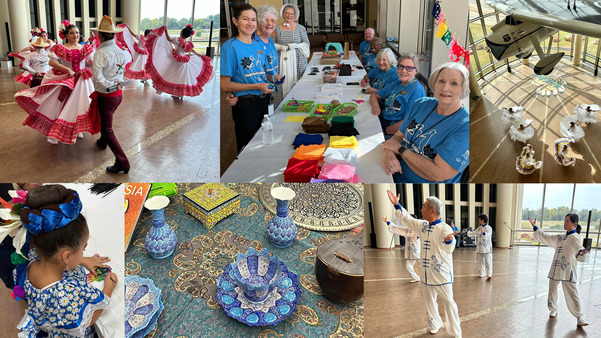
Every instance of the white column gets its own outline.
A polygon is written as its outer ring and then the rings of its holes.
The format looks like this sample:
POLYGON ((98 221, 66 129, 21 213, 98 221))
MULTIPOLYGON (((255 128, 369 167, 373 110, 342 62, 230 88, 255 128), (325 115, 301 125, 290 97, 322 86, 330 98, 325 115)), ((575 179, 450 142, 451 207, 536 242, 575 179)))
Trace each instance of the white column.
MULTIPOLYGON (((137 1, 125 1, 123 5, 123 22, 127 23, 131 30, 137 33, 139 32, 140 14, 140 1, 136 0, 137 1)), ((200 6, 202 2, 197 1, 195 6, 200 6)))
POLYGON ((509 248, 511 241, 511 231, 502 223, 506 222, 512 229, 515 229, 515 213, 518 210, 512 210, 515 204, 512 198, 514 189, 514 185, 510 184, 497 184, 497 212, 496 219, 497 217, 496 236, 496 246, 500 248, 509 248))
POLYGON ((473 230, 474 229, 475 229, 477 224, 476 219, 477 215, 475 213, 475 184, 469 184, 468 187, 468 214, 469 226, 471 226, 473 230))
POLYGON ((387 190, 389 189, 397 194, 396 190, 392 184, 372 184, 372 195, 374 219, 376 234, 377 248, 388 248, 393 234, 389 232, 386 224, 380 220, 380 216, 387 216, 389 220, 394 216, 392 210, 393 208, 387 196, 387 190))
POLYGON ((577 34, 576 37, 574 51, 573 65, 578 66, 580 65, 581 54, 582 50, 582 35, 577 34))
POLYGON ((54 17, 54 19, 55 27, 50 27, 46 28, 50 33, 50 31, 54 32, 53 37, 59 44, 63 42, 60 40, 59 31, 58 27, 59 27, 61 23, 65 18, 61 18, 60 5, 60 0, 51 0, 52 2, 53 13, 50 14, 54 17))
POLYGON ((110 0, 109 11, 109 15, 115 22, 116 14, 116 0, 110 0))
MULTIPOLYGON (((38 9, 39 13, 36 13, 39 17, 38 16, 39 24, 38 28, 42 28, 46 31, 48 31, 47 24, 46 15, 47 11, 44 0, 37 0, 38 4, 38 9)), ((36 27, 32 27, 33 30, 36 27)))
POLYGON ((97 0, 95 3, 95 8, 96 8, 95 12, 96 16, 96 23, 95 27, 99 27, 98 26, 100 23, 103 16, 103 1, 97 0))
MULTIPOLYGON (((75 0, 72 0, 68 1, 67 11, 68 19, 70 23, 75 24, 75 17, 76 19, 75 10, 75 0)), ((79 1, 81 0, 76 0, 79 1)), ((64 17, 63 20, 65 19, 64 17)))
POLYGON ((89 8, 89 2, 87 1, 82 1, 82 31, 81 35, 85 36, 86 41, 90 36, 90 32, 91 34, 90 28, 94 28, 98 26, 91 27, 89 13, 90 13, 89 8))
POLYGON ((453 202, 454 218, 455 226, 456 224, 459 228, 463 227, 467 227, 467 225, 461 224, 461 207, 460 188, 460 184, 454 184, 453 187, 453 202))
POLYGON ((483 185, 483 212, 487 214, 488 215, 490 215, 490 184, 488 183, 484 184, 483 185))
POLYGON ((413 192, 413 184, 403 184, 402 187, 404 187, 405 191, 406 201, 406 206, 402 206, 411 214, 416 214, 414 205, 415 205, 414 197, 413 192))
POLYGON ((29 18, 29 12, 27 8, 27 2, 20 0, 8 0, 8 6, 10 21, 10 25, 11 41, 13 49, 13 52, 17 52, 23 48, 28 46, 30 37, 29 18))

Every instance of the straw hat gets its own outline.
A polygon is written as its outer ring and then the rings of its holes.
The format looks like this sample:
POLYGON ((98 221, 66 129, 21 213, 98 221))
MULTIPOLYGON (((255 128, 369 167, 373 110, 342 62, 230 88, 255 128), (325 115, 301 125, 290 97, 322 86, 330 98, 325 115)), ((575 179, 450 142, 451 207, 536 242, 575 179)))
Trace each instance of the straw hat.
POLYGON ((96 30, 100 32, 115 33, 122 32, 124 28, 120 27, 116 27, 113 22, 113 21, 109 16, 105 15, 104 15, 100 22, 99 26, 96 28, 91 28, 91 30, 96 30))
POLYGON ((45 42, 44 42, 42 38, 38 38, 31 44, 32 46, 40 48, 44 48, 50 46, 50 44, 45 42))

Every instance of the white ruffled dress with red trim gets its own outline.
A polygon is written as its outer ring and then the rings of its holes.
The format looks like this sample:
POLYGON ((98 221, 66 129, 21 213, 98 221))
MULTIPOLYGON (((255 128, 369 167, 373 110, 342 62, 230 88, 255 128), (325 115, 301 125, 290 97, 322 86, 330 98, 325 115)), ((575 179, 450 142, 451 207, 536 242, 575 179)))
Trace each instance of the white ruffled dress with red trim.
POLYGON ((190 55, 185 54, 193 49, 193 44, 184 40, 180 36, 173 45, 167 39, 165 33, 166 26, 163 26, 155 30, 147 36, 145 46, 148 53, 148 59, 145 66, 145 70, 157 89, 175 96, 196 96, 202 93, 204 85, 212 79, 213 73, 212 59, 204 55, 198 56, 194 54, 190 55))
POLYGON ((145 40, 143 35, 137 35, 138 43, 134 38, 129 30, 126 26, 126 24, 120 24, 117 26, 125 28, 122 32, 116 33, 116 39, 121 45, 126 46, 132 57, 132 62, 126 65, 124 76, 131 79, 136 79, 145 80, 149 78, 145 71, 145 66, 148 57, 148 53, 144 46, 144 42, 145 40))
POLYGON ((19 91, 15 95, 16 101, 29 115, 23 124, 36 129, 49 138, 54 138, 63 143, 71 144, 75 143, 76 134, 92 130, 92 125, 88 110, 91 101, 89 97, 94 91, 94 86, 92 80, 92 71, 85 66, 85 62, 92 63, 93 55, 95 49, 93 45, 86 45, 81 49, 70 49, 58 44, 51 48, 52 52, 62 60, 62 64, 75 71, 75 77, 69 77, 67 72, 53 68, 45 75, 40 86, 19 91))
MULTIPOLYGON (((17 82, 25 84, 29 86, 33 77, 34 76, 27 71, 23 71, 13 79, 17 82)), ((16 62, 19 62, 18 67, 21 68, 23 64, 23 62, 26 58, 26 57, 32 52, 28 50, 16 53, 12 53, 12 52, 7 55, 10 57, 14 57, 16 62)))

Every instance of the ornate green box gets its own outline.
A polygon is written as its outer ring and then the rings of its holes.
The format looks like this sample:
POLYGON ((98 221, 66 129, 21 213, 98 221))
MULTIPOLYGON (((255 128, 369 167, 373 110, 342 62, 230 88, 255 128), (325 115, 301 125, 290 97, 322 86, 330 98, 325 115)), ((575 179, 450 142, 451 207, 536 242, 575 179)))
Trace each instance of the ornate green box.
POLYGON ((240 203, 239 196, 237 193, 221 184, 213 183, 207 183, 184 194, 184 211, 197 219, 208 229, 213 228, 218 222, 226 217, 239 211, 240 203))

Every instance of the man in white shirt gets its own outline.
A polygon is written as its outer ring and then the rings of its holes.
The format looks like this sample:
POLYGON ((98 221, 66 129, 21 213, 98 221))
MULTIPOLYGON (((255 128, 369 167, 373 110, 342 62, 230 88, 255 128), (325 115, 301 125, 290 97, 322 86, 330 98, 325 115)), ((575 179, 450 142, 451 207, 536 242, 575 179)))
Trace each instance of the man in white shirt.
POLYGON ((112 128, 113 114, 122 101, 122 89, 121 85, 126 65, 133 60, 128 51, 124 51, 117 46, 114 39, 115 33, 122 31, 124 28, 115 27, 111 18, 105 15, 102 19, 98 28, 98 38, 101 43, 94 55, 93 68, 93 80, 95 88, 95 92, 91 95, 92 101, 90 107, 94 121, 94 116, 99 117, 100 121, 100 129, 101 137, 97 141, 97 145, 100 149, 104 149, 108 146, 116 157, 115 164, 106 168, 107 171, 113 173, 128 173, 130 166, 128 160, 115 135, 112 128))
POLYGON ((471 237, 476 237, 476 253, 478 257, 479 273, 480 278, 488 277, 488 281, 492 279, 493 264, 492 263, 492 227, 486 223, 488 223, 488 216, 482 213, 479 217, 479 227, 472 231, 466 234, 471 237))
POLYGON ((437 334, 443 323, 438 311, 438 306, 436 302, 437 294, 444 300, 447 333, 455 337, 461 337, 460 319, 457 306, 454 300, 452 287, 453 279, 453 270, 452 253, 455 249, 454 236, 457 232, 452 230, 450 226, 441 220, 442 202, 437 198, 432 196, 427 198, 421 210, 423 220, 413 218, 399 203, 400 196, 396 196, 388 189, 388 198, 394 206, 397 220, 408 228, 419 234, 421 241, 421 258, 422 266, 420 280, 428 318, 428 326, 431 334, 437 334))

